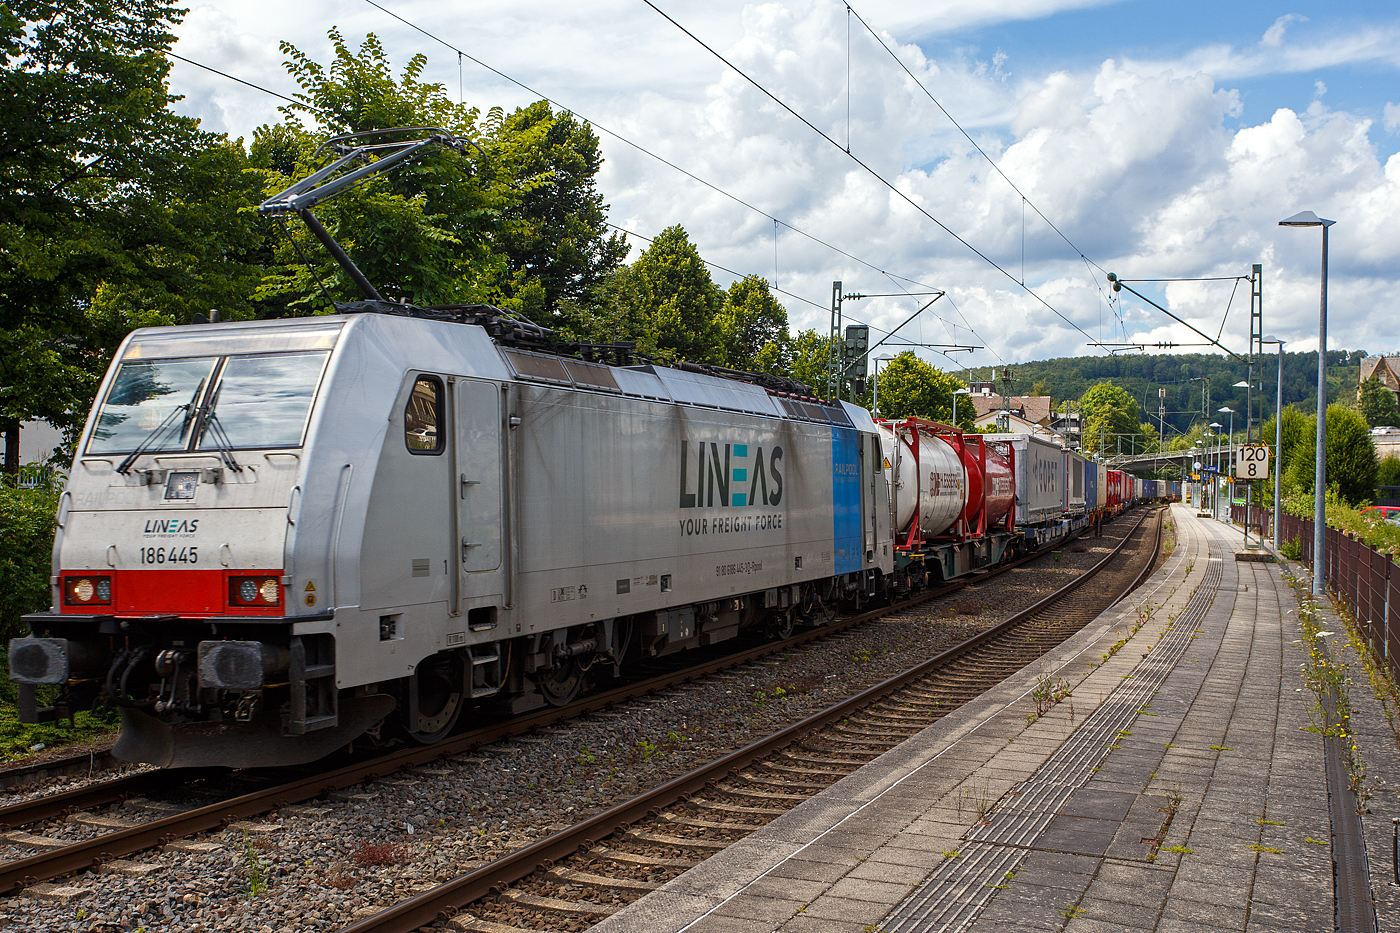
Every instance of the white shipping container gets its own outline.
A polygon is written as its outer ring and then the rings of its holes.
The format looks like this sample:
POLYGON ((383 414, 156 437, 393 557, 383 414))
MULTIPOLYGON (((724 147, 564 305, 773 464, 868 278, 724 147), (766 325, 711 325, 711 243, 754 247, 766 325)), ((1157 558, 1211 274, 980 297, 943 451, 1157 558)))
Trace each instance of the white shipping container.
POLYGON ((1065 480, 1062 447, 1043 436, 1021 433, 987 434, 986 440, 1009 443, 1015 453, 1016 522, 1022 526, 1035 525, 1062 518, 1065 480))

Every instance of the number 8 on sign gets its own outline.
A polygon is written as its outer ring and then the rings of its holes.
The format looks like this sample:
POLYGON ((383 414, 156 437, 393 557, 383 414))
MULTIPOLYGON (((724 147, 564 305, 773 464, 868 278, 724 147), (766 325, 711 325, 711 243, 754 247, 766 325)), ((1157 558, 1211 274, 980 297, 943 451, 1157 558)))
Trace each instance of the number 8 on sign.
POLYGON ((1262 446, 1244 446, 1239 449, 1239 454, 1236 464, 1235 475, 1237 479, 1248 480, 1267 479, 1269 475, 1269 447, 1262 446))

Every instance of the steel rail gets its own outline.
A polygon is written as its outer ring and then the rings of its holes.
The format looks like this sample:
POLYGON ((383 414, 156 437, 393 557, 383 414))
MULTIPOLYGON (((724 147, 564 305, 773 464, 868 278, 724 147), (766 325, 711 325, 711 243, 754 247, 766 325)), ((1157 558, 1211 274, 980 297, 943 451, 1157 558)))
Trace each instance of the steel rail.
MULTIPOLYGON (((480 745, 665 689, 678 683, 698 679, 850 628, 946 595, 1047 555, 1051 551, 1039 551, 971 577, 963 578, 900 602, 836 620, 777 642, 769 642, 681 670, 665 673, 587 697, 567 706, 550 708, 465 733, 431 746, 405 749, 356 765, 366 774, 386 774, 465 752, 480 745)), ((0 808, 0 832, 142 795, 209 776, 228 769, 207 768, 141 772, 0 808)), ((4 868, 0 865, 0 893, 4 893, 4 868)))
MULTIPOLYGON (((28 886, 79 871, 99 868, 106 862, 202 832, 225 828, 234 822, 468 751, 480 745, 497 741, 725 670, 948 594, 1049 553, 1045 550, 991 569, 989 574, 960 580, 900 602, 833 622, 783 640, 762 645, 676 672, 667 673, 585 698, 568 706, 546 708, 471 731, 432 746, 410 747, 369 761, 357 763, 131 827, 115 830, 53 850, 0 864, 0 895, 12 894, 28 886)), ((57 817, 82 808, 114 802, 149 788, 148 781, 186 783, 189 779, 188 769, 147 772, 101 783, 97 788, 80 788, 47 798, 0 809, 0 822, 14 826, 23 812, 42 814, 28 822, 57 817)), ((1114 551, 1061 592, 1068 593, 1115 556, 1147 516, 1142 517, 1114 551)))
POLYGON ((69 776, 84 771, 105 771, 112 767, 113 759, 108 749, 94 750, 86 753, 21 764, 0 770, 0 789, 6 790, 24 786, 45 778, 69 776))
POLYGON ((120 802, 131 797, 184 785, 225 769, 187 769, 176 771, 147 771, 99 782, 95 784, 35 798, 0 808, 0 831, 6 831, 37 822, 64 817, 71 813, 93 807, 120 802))
MULTIPOLYGON (((500 859, 342 928, 342 933, 408 933, 440 921, 448 920, 466 905, 568 857, 640 819, 655 814, 689 794, 693 794, 800 739, 812 731, 828 725, 998 638, 1010 629, 1078 589, 1116 558, 1146 519, 1160 510, 1145 514, 1114 549, 1090 569, 1070 583, 991 628, 968 639, 903 672, 747 746, 559 832, 539 840, 500 859)), ((1161 520, 1148 563, 1149 570, 1155 563, 1161 539, 1161 520)), ((1141 574, 1109 603, 1110 607, 1120 601, 1142 578, 1141 574)))

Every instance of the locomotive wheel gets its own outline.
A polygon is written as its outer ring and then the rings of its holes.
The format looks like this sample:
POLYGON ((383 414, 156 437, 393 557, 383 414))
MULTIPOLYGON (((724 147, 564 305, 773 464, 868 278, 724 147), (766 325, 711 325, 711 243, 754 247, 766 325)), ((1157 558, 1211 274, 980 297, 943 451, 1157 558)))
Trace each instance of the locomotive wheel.
POLYGON ((774 613, 769 629, 772 637, 778 640, 784 640, 792 636, 795 628, 795 612, 792 608, 774 613))
POLYGON ((420 744, 432 744, 446 737, 456 724, 465 705, 465 665, 459 655, 449 653, 436 655, 419 666, 416 677, 417 699, 417 716, 407 724, 410 737, 420 744))
POLYGON ((563 706, 573 701, 579 694, 583 685, 584 677, 576 658, 571 658, 567 661, 558 665, 545 675, 538 676, 534 681, 544 699, 552 706, 563 706))

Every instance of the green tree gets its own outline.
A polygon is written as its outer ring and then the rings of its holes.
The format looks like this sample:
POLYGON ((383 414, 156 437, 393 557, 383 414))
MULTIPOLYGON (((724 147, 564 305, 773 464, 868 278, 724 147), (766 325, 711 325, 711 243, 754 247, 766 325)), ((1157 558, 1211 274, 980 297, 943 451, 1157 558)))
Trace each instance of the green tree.
MULTIPOLYGON (((941 371, 917 357, 912 351, 905 351, 884 365, 879 374, 879 405, 882 416, 893 419, 908 417, 920 417, 947 424, 952 422, 954 390, 966 387, 962 380, 941 371)), ((975 413, 971 403, 958 406, 958 426, 972 431, 975 413)))
POLYGON ((839 350, 839 342, 831 340, 814 329, 808 329, 800 332, 791 342, 790 347, 788 375, 793 379, 810 387, 817 396, 825 396, 827 384, 827 369, 831 353, 839 350))
MULTIPOLYGON (((504 304, 510 279, 506 258, 493 249, 489 237, 511 199, 499 157, 492 157, 486 171, 479 171, 469 155, 446 149, 424 151, 392 172, 317 205, 316 214, 383 297, 425 305, 493 301, 504 304)), ((282 108, 288 119, 284 127, 263 127, 255 134, 250 156, 266 170, 269 193, 313 173, 339 154, 319 148, 331 136, 415 126, 435 126, 467 140, 481 140, 477 109, 451 101, 442 85, 420 80, 427 56, 414 55, 397 78, 382 43, 371 33, 355 52, 334 26, 327 32, 335 52, 329 67, 318 63, 289 43, 281 43, 288 71, 301 87, 297 104, 282 108)), ((272 314, 302 314, 327 310, 322 285, 336 301, 362 298, 352 282, 298 221, 287 225, 287 237, 277 240, 275 261, 257 294, 272 314)), ((525 190, 544 181, 526 178, 519 187, 525 190)), ((382 142, 393 137, 376 135, 363 142, 382 142)))
POLYGON ((661 361, 724 362, 718 316, 725 297, 715 283, 697 249, 681 226, 675 225, 661 232, 628 268, 622 279, 622 296, 628 307, 633 337, 661 361))
MULTIPOLYGON (((602 159, 598 139, 588 124, 541 101, 510 113, 493 107, 482 121, 478 109, 451 100, 443 85, 422 80, 427 57, 415 54, 397 76, 380 39, 369 33, 357 51, 332 27, 333 60, 325 67, 289 43, 282 44, 288 70, 301 87, 298 104, 283 108, 289 121, 280 127, 263 127, 255 137, 251 155, 268 173, 269 187, 280 187, 321 167, 333 156, 317 147, 331 136, 417 126, 438 127, 472 143, 463 151, 424 151, 394 171, 317 207, 318 216, 382 295, 422 304, 491 302, 576 337, 587 327, 577 303, 590 298, 620 265, 629 247, 621 235, 607 233, 606 207, 595 186, 602 159), (310 132, 301 128, 302 119, 313 123, 310 132)), ((260 297, 295 314, 325 305, 319 283, 324 280, 334 299, 361 297, 347 278, 297 223, 289 232, 293 242, 278 243, 278 270, 265 281, 260 297), (314 261, 314 272, 304 269, 303 253, 314 261)))
POLYGON ((1370 426, 1400 425, 1400 409, 1397 405, 1396 397, 1378 376, 1372 376, 1363 382, 1360 389, 1359 410, 1370 426))
POLYGON ((757 275, 750 275, 732 283, 727 291, 719 317, 720 342, 725 365, 736 369, 781 374, 787 371, 790 339, 786 309, 773 295, 766 279, 757 275))
MULTIPOLYGON (((1377 485, 1377 462, 1374 445, 1364 418, 1357 411, 1338 404, 1328 405, 1324 430, 1325 442, 1325 482, 1328 488, 1333 488, 1349 504, 1355 505, 1372 498, 1377 485)), ((1284 482, 1292 494, 1312 494, 1314 489, 1316 445, 1316 417, 1301 416, 1306 420, 1305 430, 1290 446, 1286 446, 1284 482)))
POLYGON ((587 300, 622 263, 630 247, 621 233, 608 233, 606 207, 595 183, 603 161, 597 137, 589 125, 566 112, 555 114, 547 101, 539 101, 496 121, 494 110, 488 121, 488 150, 508 179, 541 179, 545 183, 528 185, 502 208, 499 225, 491 241, 508 259, 511 288, 516 294, 536 286, 543 292, 544 312, 535 322, 566 329, 577 324, 560 305, 561 300, 587 300))
POLYGON ((1105 382, 1094 386, 1085 392, 1080 402, 1083 422, 1084 447, 1107 454, 1116 453, 1120 447, 1125 452, 1146 450, 1146 441, 1141 424, 1141 410, 1136 400, 1124 388, 1105 382))
MULTIPOLYGON (((115 344, 133 325, 188 320, 189 311, 218 307, 235 316, 249 313, 248 288, 254 279, 259 223, 236 212, 257 192, 257 179, 244 177, 242 146, 199 130, 197 121, 172 113, 166 54, 183 11, 164 1, 141 4, 108 0, 71 3, 13 0, 0 7, 0 426, 12 438, 21 419, 44 418, 72 435, 81 424, 96 380, 115 344)), ((17 470, 17 456, 7 456, 7 469, 17 470)))

